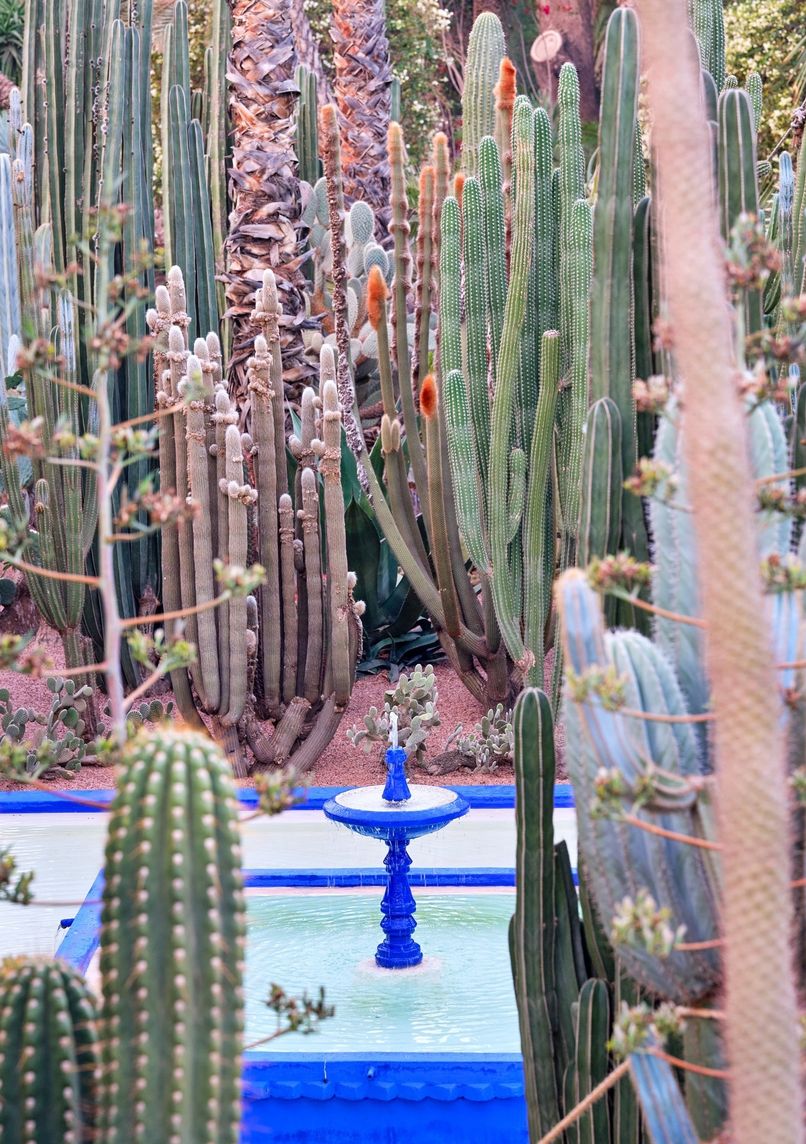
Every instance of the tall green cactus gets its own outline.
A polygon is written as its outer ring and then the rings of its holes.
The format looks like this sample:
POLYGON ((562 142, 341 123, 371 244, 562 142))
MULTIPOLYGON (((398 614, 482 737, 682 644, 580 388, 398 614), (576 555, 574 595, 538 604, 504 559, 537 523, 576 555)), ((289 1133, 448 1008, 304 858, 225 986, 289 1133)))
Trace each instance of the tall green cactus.
POLYGON ((193 116, 189 72, 187 20, 187 6, 183 0, 178 0, 174 8, 173 23, 166 25, 160 95, 163 165, 162 169, 166 265, 179 265, 189 292, 188 311, 191 317, 189 335, 218 329, 219 307, 216 285, 216 260, 213 239, 213 222, 202 124, 193 116))
POLYGON ((711 75, 718 93, 725 85, 726 76, 724 15, 723 8, 723 0, 694 0, 691 7, 693 28, 699 45, 701 65, 711 75))
POLYGON ((510 948, 518 1007, 531 1140, 537 1140, 557 1122, 562 1104, 558 1083, 559 1064, 552 1050, 557 1021, 558 988, 556 982, 558 971, 570 975, 572 991, 576 991, 576 976, 573 966, 558 961, 555 950, 556 857, 553 838, 555 762, 553 722, 549 700, 540 690, 528 689, 520 695, 513 714, 517 841, 516 856, 516 911, 510 923, 510 948))
MULTIPOLYGON (((615 549, 627 540, 639 558, 647 553, 641 505, 619 488, 636 463, 636 421, 632 395, 637 350, 632 317, 633 287, 642 301, 642 366, 653 318, 650 258, 634 259, 633 240, 636 175, 637 43, 634 13, 619 10, 611 22, 599 173, 587 186, 576 72, 566 64, 561 73, 557 139, 559 168, 553 169, 555 143, 548 115, 518 95, 512 110, 512 187, 507 189, 500 147, 504 115, 495 127, 492 104, 471 94, 492 87, 485 44, 497 21, 486 14, 475 24, 467 73, 463 173, 454 196, 433 193, 435 230, 428 229, 431 249, 439 251, 439 273, 417 279, 437 294, 439 316, 435 387, 435 428, 426 417, 418 423, 406 321, 410 258, 400 132, 390 132, 395 248, 391 338, 381 312, 373 322, 379 343, 393 346, 399 384, 381 368, 386 491, 363 462, 378 519, 401 566, 435 622, 450 658, 468 687, 491 704, 518 690, 523 680, 541 685, 545 649, 552 644, 551 585, 556 570, 577 561, 581 514, 587 531, 599 507, 582 503, 583 431, 590 402, 607 394, 618 413, 619 465, 592 476, 597 488, 603 479, 618 498, 618 511, 608 518, 622 530, 601 541, 615 549), (413 517, 401 450, 407 446, 429 554, 413 517), (468 552, 475 566, 480 593, 470 589, 464 564, 468 552), (488 134, 475 138, 486 106, 489 112, 488 134), (405 437, 397 446, 396 422, 405 437), (599 388, 590 378, 598 367, 599 388), (599 188, 595 205, 587 196, 599 188)), ((330 200, 340 203, 336 141, 328 141, 325 151, 330 200)), ((418 331, 417 386, 423 387, 423 305, 415 298, 418 331)), ((331 211, 333 257, 344 260, 341 213, 331 211)), ((434 186, 434 173, 426 168, 420 181, 426 197, 434 186)), ((653 423, 647 422, 642 440, 649 440, 653 423)))
MULTIPOLYGON (((633 322, 632 281, 632 244, 633 216, 632 197, 634 142, 638 92, 638 22, 634 11, 626 7, 615 10, 608 24, 605 46, 599 143, 600 159, 597 203, 594 218, 593 249, 594 269, 592 283, 590 319, 590 392, 592 401, 604 396, 611 397, 621 416, 622 471, 626 476, 632 473, 637 461, 635 408, 632 392, 633 379, 632 340, 633 322)), ((647 539, 640 501, 626 492, 622 499, 622 543, 639 561, 647 558, 647 539)))
POLYGON ((462 99, 463 113, 463 169, 467 175, 475 175, 477 171, 479 145, 484 136, 495 136, 495 102, 494 89, 499 77, 500 63, 506 53, 503 29, 499 18, 494 12, 483 12, 474 22, 469 41, 466 68, 466 77, 462 99))
MULTIPOLYGON (((125 335, 134 342, 145 336, 146 297, 153 289, 154 277, 149 258, 154 249, 150 75, 151 1, 126 11, 118 4, 99 7, 85 0, 58 0, 51 4, 32 3, 28 6, 22 102, 32 140, 33 177, 25 183, 28 225, 48 227, 49 253, 38 258, 44 272, 62 274, 74 309, 69 340, 75 347, 70 369, 73 381, 90 388, 99 356, 90 350, 99 313, 107 312, 109 299, 98 295, 118 272, 123 289, 111 308, 122 313, 125 335), (125 206, 114 236, 108 227, 104 240, 104 273, 94 260, 105 223, 98 215, 125 206)), ((159 593, 157 537, 146 528, 141 539, 116 547, 115 575, 121 613, 129 617, 150 606, 159 593)), ((120 421, 149 414, 152 398, 150 366, 146 355, 120 354, 111 391, 113 417, 120 421)), ((58 483, 50 480, 51 500, 71 534, 70 547, 86 556, 89 574, 97 573, 98 547, 73 533, 73 514, 63 502, 58 483)), ((99 653, 103 642, 103 617, 95 594, 87 592, 83 605, 83 626, 99 653)), ((148 459, 140 459, 127 468, 121 483, 132 500, 149 472, 148 459)), ((67 412, 77 436, 93 427, 84 397, 67 412)), ((86 469, 81 478, 82 526, 92 519, 92 474, 86 469)), ((35 309, 30 300, 23 305, 28 318, 21 333, 24 343, 37 336, 35 309)), ((138 681, 139 670, 124 647, 124 669, 130 685, 138 681)), ((55 548, 56 570, 68 571, 64 544, 55 548)), ((83 661, 101 659, 101 655, 85 652, 83 661)), ((138 524, 147 525, 145 513, 138 512, 138 524)), ((74 651, 68 662, 80 665, 74 651)), ((44 336, 57 324, 50 321, 44 336)), ((31 278, 21 282, 29 290, 31 278)))
POLYGON ((239 1077, 243 999, 242 990, 245 926, 236 802, 226 758, 205 736, 163 729, 128 746, 127 768, 113 803, 107 844, 101 939, 103 1081, 102 1086, 101 1133, 104 1141, 184 1139, 219 1144, 236 1140, 240 1109, 239 1077))
MULTIPOLYGON (((509 941, 520 1028, 530 1138, 535 1144, 600 1083, 609 1071, 609 1043, 612 1023, 611 1012, 618 1001, 624 976, 593 916, 585 889, 584 872, 580 871, 582 921, 566 845, 554 842, 554 731, 550 701, 543 692, 528 687, 518 698, 513 716, 516 793, 516 911, 510 923, 509 941), (608 978, 590 975, 590 968, 608 974, 608 978)), ((595 1144, 613 1139, 617 1144, 632 1144, 639 1139, 634 1097, 628 1084, 617 1089, 612 1109, 606 1099, 597 1103, 572 1129, 573 1139, 595 1144)))
POLYGON ((317 183, 320 173, 320 168, 317 125, 318 119, 317 75, 303 64, 299 64, 296 70, 295 79, 300 92, 297 113, 297 130, 296 147, 299 163, 299 177, 313 187, 317 183))
POLYGON ((572 320, 572 218, 576 202, 584 198, 585 161, 581 139, 580 94, 578 75, 573 64, 565 63, 561 68, 558 85, 559 219, 560 236, 559 299, 564 368, 568 368, 571 354, 572 320))
POLYGON ((98 1092, 100 1049, 95 1024, 95 1003, 81 976, 68 965, 46 959, 8 958, 0 964, 0 1135, 5 1144, 63 1144, 95 1139, 98 1129, 98 1092))
MULTIPOLYGON (((730 241, 732 231, 742 214, 758 217, 759 211, 755 135, 752 106, 747 93, 740 89, 731 89, 723 92, 719 99, 718 114, 718 163, 720 219, 722 236, 726 243, 730 241)), ((763 308, 761 291, 754 289, 746 292, 744 304, 744 333, 750 335, 763 329, 763 308)))
POLYGON ((793 261, 794 283, 796 291, 806 289, 806 132, 799 149, 793 205, 793 261))

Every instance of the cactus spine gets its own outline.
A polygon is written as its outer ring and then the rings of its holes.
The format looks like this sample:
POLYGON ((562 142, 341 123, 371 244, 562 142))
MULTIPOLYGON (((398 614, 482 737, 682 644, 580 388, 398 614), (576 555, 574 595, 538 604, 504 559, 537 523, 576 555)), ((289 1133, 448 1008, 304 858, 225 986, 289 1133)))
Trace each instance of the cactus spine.
POLYGON ((0 963, 0 1133, 5 1144, 77 1144, 97 1138, 99 1047, 95 1024, 95 1004, 81 976, 68 965, 43 959, 9 958, 0 963))
POLYGON ((163 730, 129 746, 128 767, 113 804, 107 844, 101 942, 103 1069, 101 1132, 105 1141, 138 1139, 234 1142, 237 1138, 244 940, 245 929, 236 805, 228 766, 221 751, 197 733, 163 730))

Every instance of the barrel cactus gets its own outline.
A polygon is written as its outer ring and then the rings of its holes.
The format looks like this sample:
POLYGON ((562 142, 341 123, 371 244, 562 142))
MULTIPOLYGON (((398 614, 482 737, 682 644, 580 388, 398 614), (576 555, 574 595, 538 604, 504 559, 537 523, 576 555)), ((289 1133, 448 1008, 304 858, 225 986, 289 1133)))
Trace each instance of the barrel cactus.
POLYGON ((238 1135, 244 941, 244 910, 236 804, 227 761, 218 747, 198 732, 161 729, 133 740, 126 749, 123 774, 112 809, 106 854, 101 943, 103 1070, 102 1135, 105 1142, 160 1141, 175 1144, 234 1144, 238 1135))
POLYGON ((0 963, 0 1138, 6 1144, 77 1144, 97 1139, 98 1071, 99 1058, 94 1002, 80 974, 67 964, 43 958, 9 958, 0 963))

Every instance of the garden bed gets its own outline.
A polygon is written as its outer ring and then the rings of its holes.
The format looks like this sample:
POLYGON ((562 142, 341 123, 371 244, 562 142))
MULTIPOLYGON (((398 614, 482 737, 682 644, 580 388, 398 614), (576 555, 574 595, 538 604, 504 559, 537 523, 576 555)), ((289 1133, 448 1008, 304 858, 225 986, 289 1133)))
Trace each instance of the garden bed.
MULTIPOLYGON (((306 777, 311 786, 347 786, 372 784, 382 781, 382 768, 374 753, 368 754, 347 739, 347 729, 359 723, 372 705, 382 708, 385 690, 390 686, 387 672, 375 675, 361 676, 356 680, 347 710, 337 733, 325 752, 306 777)), ((427 754, 431 759, 445 751, 448 739, 460 724, 468 733, 484 713, 481 706, 470 694, 447 663, 437 663, 434 668, 439 695, 438 706, 441 722, 429 735, 427 754)), ((9 671, 0 671, 0 688, 7 688, 16 707, 31 707, 38 711, 48 711, 52 697, 44 680, 9 671)), ((491 772, 483 772, 461 767, 449 774, 431 775, 418 767, 415 781, 426 784, 467 783, 482 785, 509 784, 513 782, 512 767, 505 766, 491 772)), ((107 789, 115 785, 115 768, 90 765, 82 767, 73 779, 54 779, 49 784, 55 789, 107 789)), ((52 659, 56 674, 63 663, 61 643, 53 631, 43 625, 34 640, 52 659)), ((561 752, 558 744, 558 781, 565 781, 561 752)), ((16 785, 0 779, 0 790, 18 789, 16 785)), ((158 697, 165 703, 172 698, 168 690, 158 697)))

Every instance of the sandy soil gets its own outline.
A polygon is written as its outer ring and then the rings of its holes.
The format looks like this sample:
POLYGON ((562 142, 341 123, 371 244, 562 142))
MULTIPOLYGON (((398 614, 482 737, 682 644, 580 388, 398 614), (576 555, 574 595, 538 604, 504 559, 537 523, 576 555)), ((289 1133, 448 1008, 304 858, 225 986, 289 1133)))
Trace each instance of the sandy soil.
MULTIPOLYGON (((358 723, 371 705, 382 706, 384 690, 389 686, 387 676, 383 674, 359 678, 354 688, 351 700, 338 732, 320 761, 307 775, 309 785, 330 786, 369 784, 382 781, 383 772, 376 749, 369 755, 348 741, 346 731, 354 724, 358 723)), ((445 663, 435 667, 441 725, 431 731, 427 754, 433 758, 445 749, 446 740, 459 723, 469 732, 484 712, 445 663)), ((5 671, 0 673, 0 687, 8 689, 15 706, 29 706, 41 712, 49 708, 50 696, 44 680, 5 671)), ((477 773, 463 767, 446 775, 431 776, 418 769, 416 781, 435 784, 450 783, 499 784, 513 782, 512 768, 504 767, 491 774, 477 773)), ((112 787, 115 780, 114 768, 84 766, 74 779, 49 782, 48 788, 87 789, 112 787)), ((37 636, 37 644, 46 649, 57 670, 64 663, 60 641, 52 630, 43 625, 37 636)), ((0 781, 0 789, 19 789, 17 785, 0 781)), ((170 694, 159 696, 166 702, 170 694)))

